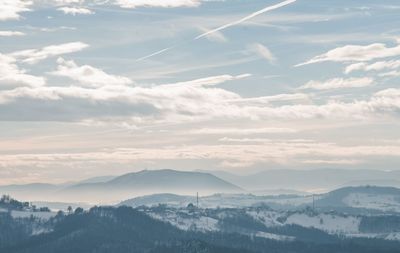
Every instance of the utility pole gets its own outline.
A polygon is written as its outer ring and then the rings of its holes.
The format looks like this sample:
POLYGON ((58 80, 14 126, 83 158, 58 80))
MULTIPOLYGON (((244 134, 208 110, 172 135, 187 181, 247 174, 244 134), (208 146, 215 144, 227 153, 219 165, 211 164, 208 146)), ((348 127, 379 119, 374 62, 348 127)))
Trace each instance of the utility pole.
POLYGON ((315 213, 315 194, 312 195, 313 201, 313 210, 315 213))

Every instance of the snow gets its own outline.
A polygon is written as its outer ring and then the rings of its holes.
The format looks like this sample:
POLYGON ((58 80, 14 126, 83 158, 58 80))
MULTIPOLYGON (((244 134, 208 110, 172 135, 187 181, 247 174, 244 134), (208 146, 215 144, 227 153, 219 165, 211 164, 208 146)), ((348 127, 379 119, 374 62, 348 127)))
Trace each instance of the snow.
POLYGON ((282 241, 291 241, 295 240, 295 237, 289 236, 280 235, 276 234, 269 233, 258 231, 260 232, 255 233, 254 236, 268 239, 282 241))
MULTIPOLYGON (((311 203, 312 199, 308 196, 258 196, 250 194, 215 194, 208 196, 203 196, 199 198, 199 206, 202 208, 236 208, 249 207, 262 204, 274 204, 296 206, 305 205, 303 204, 311 203)), ((184 208, 190 203, 194 203, 196 199, 190 196, 178 196, 175 198, 171 198, 155 195, 151 195, 138 198, 124 204, 135 207, 143 204, 150 207, 160 204, 165 204, 170 207, 179 208, 184 208)))
MULTIPOLYGON (((390 240, 396 240, 400 241, 400 232, 388 233, 360 233, 359 228, 362 217, 360 216, 347 215, 335 213, 319 213, 280 211, 267 209, 253 208, 245 208, 245 214, 262 223, 267 227, 276 227, 288 225, 298 225, 307 228, 312 228, 320 230, 333 235, 340 235, 348 237, 375 238, 390 240)), ((227 210, 222 209, 216 212, 212 212, 211 217, 209 213, 200 211, 190 212, 184 209, 170 209, 160 212, 148 211, 149 215, 154 218, 168 223, 182 230, 188 231, 193 230, 202 232, 217 231, 220 229, 219 224, 219 220, 223 220, 230 217, 235 217, 243 214, 243 209, 231 209, 227 210)), ((293 237, 259 231, 252 231, 246 235, 281 241, 296 240, 293 237)))
POLYGON ((399 196, 391 195, 378 194, 355 193, 351 193, 342 200, 347 205, 351 207, 360 208, 365 208, 378 210, 385 211, 391 211, 400 212, 400 205, 399 196))
POLYGON ((21 211, 17 211, 13 210, 12 212, 11 210, 11 216, 14 218, 29 218, 32 216, 40 219, 47 220, 56 215, 56 213, 54 212, 39 212, 21 211))
POLYGON ((51 229, 43 228, 36 228, 33 230, 31 235, 38 235, 51 232, 53 231, 51 229))
POLYGON ((325 231, 332 234, 342 234, 359 233, 359 227, 361 220, 360 218, 351 216, 343 216, 327 214, 319 214, 315 216, 310 216, 306 214, 302 213, 296 213, 289 216, 284 224, 294 224, 309 228, 314 228, 325 231))
POLYGON ((306 204, 312 201, 310 197, 300 196, 290 196, 286 197, 280 196, 281 197, 273 196, 257 196, 249 194, 217 194, 213 195, 200 198, 200 207, 213 208, 217 207, 228 208, 235 208, 248 207, 261 204, 268 204, 270 203, 284 205, 298 206, 306 204))
POLYGON ((305 213, 298 213, 288 214, 285 221, 283 223, 278 220, 279 217, 285 217, 285 213, 275 211, 263 210, 259 211, 251 210, 246 213, 255 219, 262 222, 265 226, 270 227, 277 226, 290 225, 295 224, 303 227, 319 229, 332 234, 341 234, 358 233, 361 220, 360 218, 352 216, 343 216, 331 214, 323 214, 323 213, 313 216, 311 216, 305 213))
POLYGON ((400 232, 394 232, 390 233, 367 233, 349 234, 345 235, 348 237, 367 238, 377 238, 387 240, 400 241, 400 232))
POLYGON ((351 238, 382 238, 382 235, 377 233, 355 233, 353 234, 347 234, 344 236, 351 238))
POLYGON ((271 227, 275 226, 282 225, 281 223, 276 220, 281 216, 281 213, 274 211, 264 210, 258 211, 250 210, 252 211, 247 211, 247 214, 252 217, 256 220, 260 221, 267 227, 271 227))
POLYGON ((176 227, 182 230, 188 231, 189 230, 194 230, 203 232, 212 231, 218 231, 218 220, 210 217, 205 216, 185 215, 181 215, 171 212, 166 213, 161 214, 163 215, 152 213, 147 213, 153 218, 167 222, 176 227))
POLYGON ((396 232, 392 233, 389 233, 386 237, 385 239, 388 240, 395 240, 400 241, 400 232, 396 232))

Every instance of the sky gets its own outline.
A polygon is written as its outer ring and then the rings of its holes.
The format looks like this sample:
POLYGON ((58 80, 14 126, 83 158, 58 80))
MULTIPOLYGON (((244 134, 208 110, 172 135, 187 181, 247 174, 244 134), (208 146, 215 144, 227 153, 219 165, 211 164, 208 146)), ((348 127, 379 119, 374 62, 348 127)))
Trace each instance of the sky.
POLYGON ((0 0, 0 184, 43 182, 56 183, 103 175, 115 175, 144 169, 221 170, 242 174, 271 169, 309 169, 326 168, 400 170, 400 3, 396 0, 130 0, 0 0))

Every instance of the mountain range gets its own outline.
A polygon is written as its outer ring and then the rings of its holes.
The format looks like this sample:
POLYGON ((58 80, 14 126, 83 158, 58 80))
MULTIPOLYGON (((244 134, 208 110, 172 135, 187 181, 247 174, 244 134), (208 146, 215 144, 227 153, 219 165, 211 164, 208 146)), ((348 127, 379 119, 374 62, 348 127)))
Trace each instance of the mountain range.
POLYGON ((248 175, 238 175, 223 171, 180 171, 164 169, 165 170, 147 170, 116 176, 104 176, 92 178, 73 183, 54 185, 56 184, 39 183, 20 185, 12 185, 0 186, 0 194, 8 194, 16 198, 29 201, 81 202, 86 202, 94 204, 101 203, 113 204, 123 200, 145 195, 158 194, 164 193, 195 196, 198 191, 203 196, 218 193, 250 193, 261 196, 266 195, 307 195, 311 192, 326 192, 343 187, 372 185, 394 187, 400 187, 400 181, 396 180, 400 177, 400 171, 353 170, 333 169, 307 170, 270 170, 248 175))
POLYGON ((313 191, 317 190, 325 192, 338 188, 346 186, 353 186, 372 185, 385 186, 400 187, 400 171, 371 170, 337 169, 323 168, 325 169, 302 170, 280 169, 272 169, 245 175, 238 175, 224 171, 201 171, 211 173, 225 180, 241 187, 251 192, 281 189, 288 189, 300 191, 313 191))
POLYGON ((132 197, 157 193, 165 193, 188 194, 195 195, 197 191, 203 194, 244 192, 243 189, 235 185, 217 177, 209 173, 197 172, 190 172, 171 170, 145 170, 133 173, 130 173, 115 177, 110 176, 84 180, 75 184, 67 185, 35 184, 0 186, 0 194, 8 194, 14 197, 21 199, 53 201, 83 202, 94 203, 110 203, 132 197))

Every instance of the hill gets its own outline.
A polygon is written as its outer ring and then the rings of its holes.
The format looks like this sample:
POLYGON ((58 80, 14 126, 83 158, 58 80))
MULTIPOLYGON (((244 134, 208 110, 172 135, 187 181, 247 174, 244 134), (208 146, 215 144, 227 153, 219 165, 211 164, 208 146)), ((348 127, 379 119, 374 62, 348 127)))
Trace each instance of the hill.
POLYGON ((364 186, 359 186, 355 187, 346 187, 335 190, 321 196, 316 202, 318 207, 352 208, 366 209, 382 211, 389 212, 400 212, 400 189, 392 187, 364 186))

